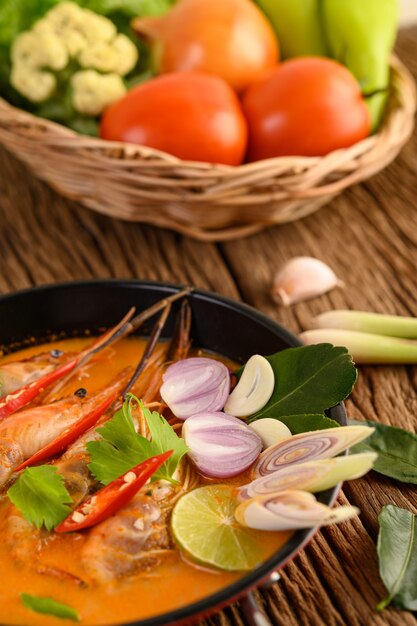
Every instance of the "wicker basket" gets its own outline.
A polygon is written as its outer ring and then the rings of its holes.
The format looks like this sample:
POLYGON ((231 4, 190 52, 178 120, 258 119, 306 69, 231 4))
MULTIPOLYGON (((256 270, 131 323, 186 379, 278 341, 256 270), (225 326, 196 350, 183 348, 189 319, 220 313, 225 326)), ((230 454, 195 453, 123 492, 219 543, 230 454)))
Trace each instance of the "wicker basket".
POLYGON ((0 98, 0 142, 30 167, 37 176, 46 181, 61 194, 74 199, 95 211, 126 220, 143 222, 170 228, 204 241, 217 241, 238 238, 258 231, 269 225, 293 221, 315 211, 347 187, 373 175, 393 160, 412 133, 416 106, 416 93, 413 78, 397 58, 392 60, 392 93, 385 121, 379 133, 366 139, 347 149, 336 151, 324 157, 281 157, 234 167, 182 161, 168 154, 144 147, 128 144, 109 142, 80 135, 62 126, 34 116, 12 106, 0 98))

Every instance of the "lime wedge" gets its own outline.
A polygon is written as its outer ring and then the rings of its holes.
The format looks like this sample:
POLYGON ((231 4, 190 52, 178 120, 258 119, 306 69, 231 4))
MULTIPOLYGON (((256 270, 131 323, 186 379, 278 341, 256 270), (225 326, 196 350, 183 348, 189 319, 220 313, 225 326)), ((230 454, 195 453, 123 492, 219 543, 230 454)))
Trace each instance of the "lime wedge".
POLYGON ((252 569, 262 561, 263 551, 259 543, 259 533, 253 530, 242 527, 235 520, 234 513, 237 505, 234 495, 234 488, 226 485, 215 485, 198 488, 184 495, 176 504, 172 514, 171 523, 173 535, 180 546, 185 551, 196 561, 229 571, 239 571, 252 569))

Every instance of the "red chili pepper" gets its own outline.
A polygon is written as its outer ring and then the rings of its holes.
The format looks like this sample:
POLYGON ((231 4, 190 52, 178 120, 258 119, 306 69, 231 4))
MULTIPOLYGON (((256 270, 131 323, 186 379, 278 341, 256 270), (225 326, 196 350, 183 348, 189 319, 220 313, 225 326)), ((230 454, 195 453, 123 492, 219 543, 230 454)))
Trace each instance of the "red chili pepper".
POLYGON ((59 533, 82 530, 97 524, 103 521, 115 513, 130 501, 137 492, 157 470, 172 454, 173 450, 161 454, 150 458, 141 463, 130 470, 101 489, 79 506, 55 528, 55 532, 59 533))
POLYGON ((83 434, 86 430, 95 425, 99 419, 117 398, 117 394, 114 394, 102 404, 73 424, 59 435, 55 439, 38 451, 14 470, 16 472, 47 459, 60 453, 66 449, 83 434))
POLYGON ((75 357, 66 363, 58 367, 53 371, 33 382, 25 385, 13 393, 6 396, 4 400, 0 402, 0 420, 19 410, 29 403, 46 388, 65 375, 74 369, 78 363, 79 357, 75 357))

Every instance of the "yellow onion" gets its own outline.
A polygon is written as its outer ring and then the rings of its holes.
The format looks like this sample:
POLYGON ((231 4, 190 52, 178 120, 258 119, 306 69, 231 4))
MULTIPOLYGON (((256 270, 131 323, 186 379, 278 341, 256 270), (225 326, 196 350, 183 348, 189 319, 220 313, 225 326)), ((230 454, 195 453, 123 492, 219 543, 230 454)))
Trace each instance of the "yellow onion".
POLYGON ((241 91, 257 80, 266 71, 273 68, 277 64, 279 57, 278 43, 272 27, 259 9, 249 0, 180 0, 171 11, 161 17, 145 17, 134 20, 133 27, 138 34, 144 36, 154 44, 154 53, 157 69, 161 73, 192 71, 200 71, 212 73, 224 79, 237 91, 241 91))

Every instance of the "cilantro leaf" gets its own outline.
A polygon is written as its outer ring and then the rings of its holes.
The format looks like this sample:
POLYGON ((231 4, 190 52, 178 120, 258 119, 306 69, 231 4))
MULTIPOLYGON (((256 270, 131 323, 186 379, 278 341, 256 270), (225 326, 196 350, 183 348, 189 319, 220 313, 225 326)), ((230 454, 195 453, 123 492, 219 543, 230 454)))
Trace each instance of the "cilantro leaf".
POLYGON ((172 449, 174 454, 159 468, 152 479, 160 479, 173 480, 172 476, 179 462, 188 449, 183 441, 175 432, 166 420, 157 412, 151 412, 132 396, 114 416, 114 417, 98 430, 103 440, 87 442, 87 448, 91 461, 88 466, 95 478, 105 485, 111 482, 135 466, 149 458, 172 449), (151 441, 136 432, 134 428, 131 411, 132 400, 138 402, 146 418, 152 439, 151 441))
POLYGON ((24 607, 36 612, 49 615, 52 615, 59 618, 68 619, 75 621, 80 621, 80 617, 77 611, 71 607, 67 605, 46 597, 40 597, 24 593, 20 594, 21 601, 24 607))
POLYGON ((63 477, 58 474, 55 467, 47 465, 25 469, 7 493, 8 497, 20 511, 25 519, 37 528, 45 527, 49 531, 59 524, 71 511, 69 504, 72 504, 72 500, 65 486, 63 477))
POLYGON ((171 457, 166 461, 156 473, 154 477, 171 480, 174 473, 181 459, 186 453, 188 449, 183 439, 178 436, 165 418, 155 411, 152 412, 141 404, 142 409, 150 431, 151 437, 152 455, 160 454, 169 450, 173 450, 171 457))

